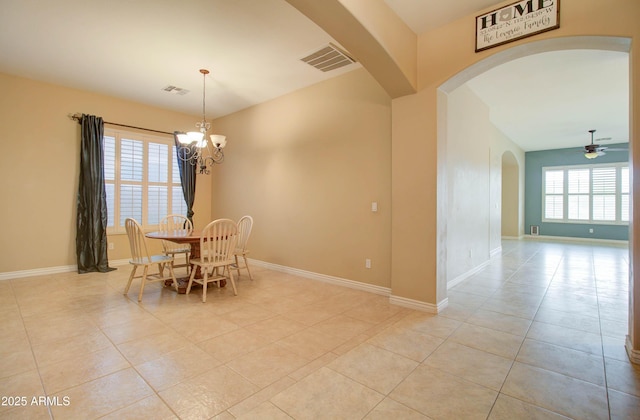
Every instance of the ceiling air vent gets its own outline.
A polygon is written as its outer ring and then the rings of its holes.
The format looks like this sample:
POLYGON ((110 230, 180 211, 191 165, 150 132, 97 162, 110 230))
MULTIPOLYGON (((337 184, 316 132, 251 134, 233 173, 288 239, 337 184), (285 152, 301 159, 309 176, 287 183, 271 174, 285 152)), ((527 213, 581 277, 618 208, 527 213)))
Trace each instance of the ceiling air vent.
POLYGON ((339 68, 343 67, 356 62, 354 58, 350 57, 347 53, 331 43, 328 45, 300 59, 304 62, 324 72, 330 71, 339 68))
POLYGON ((166 86, 167 87, 162 88, 163 91, 178 95, 186 95, 190 91, 185 89, 170 85, 166 86))

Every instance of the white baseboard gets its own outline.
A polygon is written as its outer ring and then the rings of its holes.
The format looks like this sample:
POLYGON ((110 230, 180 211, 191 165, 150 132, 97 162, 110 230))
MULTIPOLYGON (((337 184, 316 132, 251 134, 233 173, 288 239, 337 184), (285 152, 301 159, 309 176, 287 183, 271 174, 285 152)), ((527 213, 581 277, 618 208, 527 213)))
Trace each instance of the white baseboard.
POLYGON ((498 255, 501 254, 502 250, 502 246, 500 246, 490 251, 490 256, 489 254, 490 259, 493 258, 498 255))
POLYGON ((446 298, 442 301, 435 305, 424 302, 406 298, 398 296, 391 295, 389 298, 390 303, 407 308, 429 313, 438 314, 448 306, 448 298, 446 298))
POLYGON ((468 271, 447 282, 447 290, 451 289, 468 278, 472 276, 487 266, 491 262, 488 260, 468 271))
POLYGON ((296 275, 313 280, 317 280, 336 285, 341 286, 389 297, 389 303, 429 313, 438 313, 444 309, 448 304, 448 300, 446 299, 436 305, 403 297, 391 295, 391 289, 384 287, 372 285, 360 282, 332 276, 317 273, 252 259, 249 259, 250 264, 272 270, 296 275))
POLYGON ((302 277, 325 282, 332 284, 346 287, 385 296, 389 296, 391 293, 391 289, 384 287, 372 285, 360 282, 332 276, 317 273, 280 265, 252 259, 248 261, 253 265, 262 267, 276 271, 297 275, 302 277))
MULTIPOLYGON (((37 269, 22 270, 10 272, 4 272, 0 273, 0 281, 20 278, 42 276, 70 272, 77 272, 77 265, 69 265, 65 266, 49 267, 37 269)), ((126 265, 130 262, 128 258, 123 260, 109 260, 109 266, 112 267, 126 265)))
POLYGON ((634 349, 629 336, 627 334, 626 338, 625 347, 629 358, 632 363, 640 365, 640 350, 636 350, 634 349))
POLYGON ((77 265, 70 265, 66 266, 51 267, 36 269, 22 270, 10 272, 6 272, 0 273, 0 281, 21 278, 39 276, 49 275, 54 274, 77 271, 77 265))
POLYGON ((567 237, 554 236, 540 235, 530 235, 528 234, 524 236, 524 240, 541 240, 548 241, 571 242, 594 243, 608 244, 624 246, 628 246, 629 242, 625 240, 600 239, 594 238, 567 237))
POLYGON ((109 260, 109 266, 121 266, 128 265, 130 261, 130 259, 122 259, 120 260, 109 260))

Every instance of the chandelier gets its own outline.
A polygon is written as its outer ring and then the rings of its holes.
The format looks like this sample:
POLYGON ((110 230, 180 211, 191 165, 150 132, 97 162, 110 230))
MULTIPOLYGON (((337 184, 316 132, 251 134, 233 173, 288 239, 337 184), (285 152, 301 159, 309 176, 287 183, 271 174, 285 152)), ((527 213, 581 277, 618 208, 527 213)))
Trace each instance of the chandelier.
POLYGON ((198 167, 201 174, 210 174, 209 167, 223 162, 224 158, 223 148, 226 146, 226 136, 223 135, 211 134, 208 140, 206 135, 211 126, 206 120, 205 115, 205 90, 206 76, 210 72, 204 68, 199 70, 203 77, 202 121, 195 124, 199 131, 183 132, 176 132, 176 136, 180 144, 178 147, 177 154, 179 159, 198 167))

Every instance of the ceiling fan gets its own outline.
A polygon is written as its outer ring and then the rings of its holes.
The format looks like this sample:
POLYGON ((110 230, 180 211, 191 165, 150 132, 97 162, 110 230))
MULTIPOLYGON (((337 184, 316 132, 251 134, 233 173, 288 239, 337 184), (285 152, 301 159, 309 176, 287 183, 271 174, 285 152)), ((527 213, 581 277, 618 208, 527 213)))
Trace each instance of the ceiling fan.
MULTIPOLYGON (((594 134, 596 130, 592 128, 589 132, 591 136, 591 143, 584 146, 584 156, 588 159, 595 159, 596 157, 606 155, 605 150, 612 151, 627 151, 627 149, 615 149, 606 147, 599 144, 594 144, 594 134)), ((609 136, 608 138, 599 138, 595 140, 599 142, 612 140, 609 136)))

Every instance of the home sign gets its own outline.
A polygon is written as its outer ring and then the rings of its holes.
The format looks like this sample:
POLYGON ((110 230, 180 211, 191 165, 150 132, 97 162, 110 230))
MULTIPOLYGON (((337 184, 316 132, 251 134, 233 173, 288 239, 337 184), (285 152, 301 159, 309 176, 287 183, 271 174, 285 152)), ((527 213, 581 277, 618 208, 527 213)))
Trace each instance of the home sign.
POLYGON ((476 17, 476 44, 475 51, 477 52, 543 32, 559 28, 559 22, 560 0, 522 0, 476 17))

